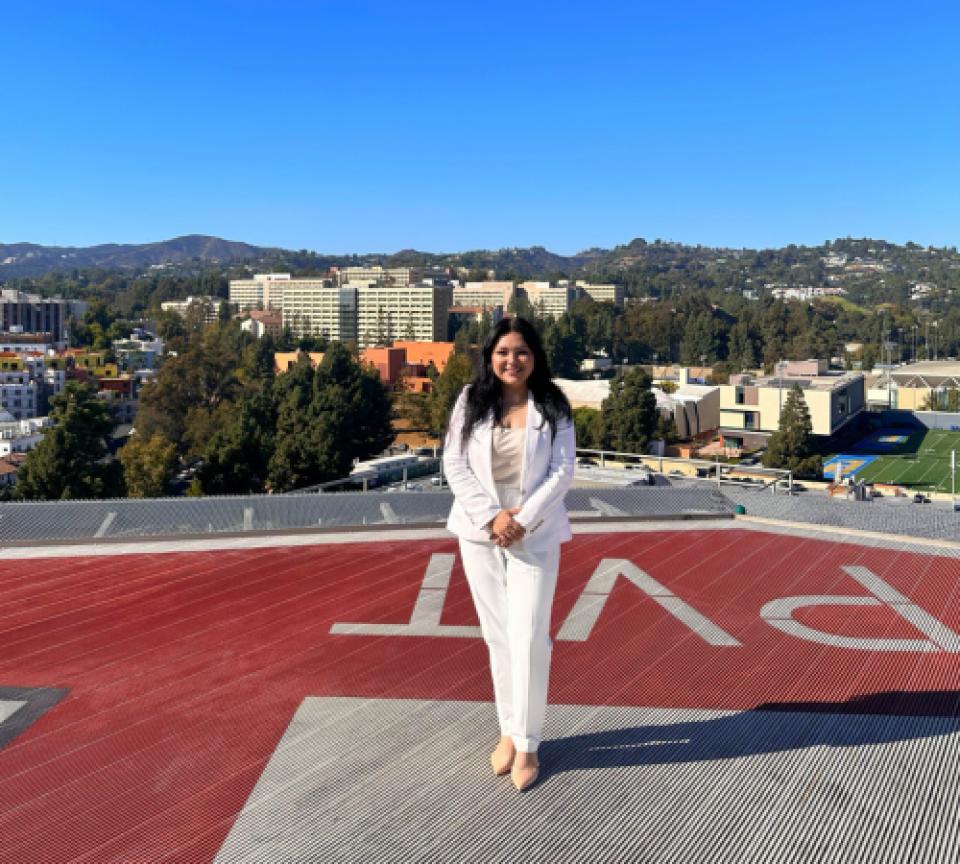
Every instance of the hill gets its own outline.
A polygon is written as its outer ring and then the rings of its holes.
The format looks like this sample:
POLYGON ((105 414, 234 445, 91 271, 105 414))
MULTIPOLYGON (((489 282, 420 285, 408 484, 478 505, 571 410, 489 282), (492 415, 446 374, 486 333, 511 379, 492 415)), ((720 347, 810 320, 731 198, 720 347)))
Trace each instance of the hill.
POLYGON ((90 268, 143 270, 153 266, 193 263, 212 264, 228 264, 239 261, 262 258, 280 251, 203 235, 188 235, 165 241, 142 244, 106 244, 89 247, 51 247, 28 243, 0 244, 0 278, 28 277, 41 275, 48 272, 90 268))

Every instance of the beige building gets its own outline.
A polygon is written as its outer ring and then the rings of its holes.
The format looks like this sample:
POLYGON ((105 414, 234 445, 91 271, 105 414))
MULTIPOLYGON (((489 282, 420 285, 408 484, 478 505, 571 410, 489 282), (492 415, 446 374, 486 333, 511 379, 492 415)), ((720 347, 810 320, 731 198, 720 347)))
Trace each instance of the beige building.
POLYGON ((720 426, 725 445, 737 447, 761 446, 778 427, 783 404, 792 388, 797 385, 801 388, 811 417, 813 435, 832 436, 865 408, 864 376, 858 372, 839 375, 801 375, 763 376, 736 375, 730 377, 730 384, 720 386, 720 426))
POLYGON ((423 284, 374 285, 361 284, 355 286, 357 301, 356 331, 358 341, 361 347, 384 344, 391 341, 404 339, 413 341, 432 342, 446 341, 451 295, 451 287, 423 284))
POLYGON ((452 294, 453 305, 460 307, 478 307, 491 310, 498 305, 506 312, 510 301, 514 298, 515 290, 513 281, 484 281, 482 282, 467 282, 460 286, 454 286, 452 294))
POLYGON ((608 284, 592 284, 581 280, 576 283, 578 289, 597 302, 610 302, 619 307, 623 307, 625 299, 625 290, 622 285, 608 284))
POLYGON ((402 286, 417 282, 424 276, 421 268, 400 267, 394 268, 385 268, 379 265, 342 268, 336 271, 336 281, 341 285, 352 283, 373 283, 402 286))
MULTIPOLYGON (((256 274, 252 279, 238 280, 230 280, 229 287, 230 302, 240 311, 252 309, 282 309, 283 295, 285 287, 291 283, 291 275, 287 273, 256 274)), ((297 282, 308 281, 314 283, 319 280, 296 280, 297 282)))
POLYGON ((931 360, 906 364, 891 370, 889 376, 883 375, 878 383, 881 388, 886 383, 884 379, 890 381, 888 406, 893 408, 918 411, 927 410, 931 399, 950 390, 960 390, 960 362, 948 360, 944 361, 931 360))
POLYGON ((519 287, 531 304, 538 315, 557 317, 569 311, 574 298, 575 288, 566 283, 554 285, 545 281, 527 281, 520 283, 519 287))
POLYGON ((357 324, 357 285, 338 286, 327 280, 290 280, 284 287, 282 306, 283 327, 289 327, 296 336, 320 336, 330 341, 356 342, 358 337, 357 324))

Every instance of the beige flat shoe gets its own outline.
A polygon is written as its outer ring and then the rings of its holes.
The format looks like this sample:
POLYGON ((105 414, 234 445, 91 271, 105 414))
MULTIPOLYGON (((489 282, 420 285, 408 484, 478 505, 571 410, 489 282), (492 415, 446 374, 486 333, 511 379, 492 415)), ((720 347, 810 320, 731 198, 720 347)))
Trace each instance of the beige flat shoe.
POLYGON ((502 776, 510 772, 517 752, 511 748, 505 748, 501 743, 491 752, 490 761, 494 774, 498 776, 502 776))
POLYGON ((511 770, 511 779, 513 784, 518 791, 522 792, 533 786, 538 777, 539 771, 539 762, 532 764, 522 768, 514 764, 511 770))

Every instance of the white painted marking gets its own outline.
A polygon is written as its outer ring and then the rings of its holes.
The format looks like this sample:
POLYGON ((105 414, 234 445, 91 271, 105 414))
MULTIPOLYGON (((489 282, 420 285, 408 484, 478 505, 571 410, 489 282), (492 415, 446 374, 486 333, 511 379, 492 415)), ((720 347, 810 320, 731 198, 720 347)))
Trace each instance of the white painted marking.
POLYGON ((597 498, 589 497, 588 501, 592 507, 604 516, 622 517, 630 515, 627 512, 609 503, 597 498))
POLYGON ((618 576, 622 575, 645 593, 666 611, 684 624, 709 644, 717 646, 736 647, 741 643, 627 559, 602 559, 558 634, 557 640, 586 641, 590 634, 612 590, 618 576))
POLYGON ((105 536, 117 516, 117 512, 112 511, 107 513, 107 514, 103 521, 96 531, 94 536, 98 538, 105 536))
POLYGON ((861 566, 843 566, 843 570, 874 595, 869 597, 856 595, 810 595, 781 598, 769 602, 761 608, 760 615, 768 624, 794 637, 834 647, 873 651, 910 652, 931 652, 942 650, 951 653, 960 653, 960 638, 957 634, 868 569, 861 566), (797 609, 817 606, 885 606, 924 633, 929 639, 895 639, 846 636, 813 628, 796 620, 793 615, 797 609))
POLYGON ((397 515, 393 507, 388 502, 382 502, 379 506, 380 511, 386 523, 391 524, 397 524, 401 521, 397 515))
POLYGON ((0 725, 11 717, 20 709, 28 703, 26 701, 8 700, 0 700, 0 725))
POLYGON ((441 625, 440 621, 455 559, 454 554, 437 554, 431 556, 408 624, 390 624, 359 622, 335 622, 330 629, 331 634, 348 635, 423 636, 458 638, 481 638, 481 629, 477 626, 441 625))

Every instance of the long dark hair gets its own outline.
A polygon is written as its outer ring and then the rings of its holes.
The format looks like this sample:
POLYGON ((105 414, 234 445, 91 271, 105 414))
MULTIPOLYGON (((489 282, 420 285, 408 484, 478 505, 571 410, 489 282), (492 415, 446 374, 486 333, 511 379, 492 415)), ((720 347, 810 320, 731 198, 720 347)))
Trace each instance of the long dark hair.
POLYGON ((494 423, 499 423, 502 417, 502 385, 492 370, 492 357, 494 349, 502 337, 509 333, 519 333, 533 356, 533 369, 526 383, 533 396, 534 402, 555 437, 559 418, 572 419, 572 410, 566 397, 553 380, 546 355, 539 335, 531 323, 522 317, 516 316, 502 318, 491 330, 485 340, 481 354, 481 365, 475 374, 467 395, 461 445, 463 450, 474 427, 492 413, 494 423))

